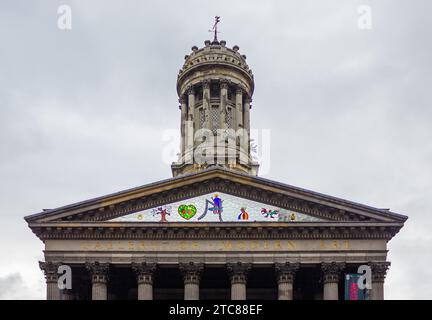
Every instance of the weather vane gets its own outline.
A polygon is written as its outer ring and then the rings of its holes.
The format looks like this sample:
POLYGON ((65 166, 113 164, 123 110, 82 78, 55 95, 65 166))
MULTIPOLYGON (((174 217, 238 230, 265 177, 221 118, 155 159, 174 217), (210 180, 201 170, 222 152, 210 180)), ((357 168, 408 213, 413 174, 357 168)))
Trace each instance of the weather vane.
POLYGON ((208 31, 210 32, 214 32, 214 42, 218 42, 217 38, 217 34, 219 33, 217 30, 217 26, 220 21, 220 16, 215 16, 215 22, 211 30, 208 31))

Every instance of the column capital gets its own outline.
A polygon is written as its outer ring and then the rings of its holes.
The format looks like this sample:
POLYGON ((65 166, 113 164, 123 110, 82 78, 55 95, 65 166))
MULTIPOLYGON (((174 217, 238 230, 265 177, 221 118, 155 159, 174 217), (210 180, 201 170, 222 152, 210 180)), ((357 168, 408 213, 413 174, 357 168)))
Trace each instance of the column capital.
POLYGON ((89 262, 86 263, 86 268, 90 273, 92 277, 92 283, 105 283, 108 281, 109 267, 109 263, 101 263, 96 261, 91 263, 89 262))
POLYGON ((221 89, 228 89, 228 84, 229 86, 230 81, 226 79, 221 79, 220 82, 221 89))
POLYGON ((187 100, 185 96, 186 95, 181 95, 178 100, 180 104, 186 104, 187 100))
POLYGON ((199 284, 201 274, 204 268, 204 264, 202 263, 188 262, 190 263, 180 263, 179 266, 181 272, 182 272, 185 285, 186 284, 191 283, 195 284, 199 284))
POLYGON ((195 93, 195 87, 192 85, 191 85, 187 87, 186 90, 187 94, 190 95, 194 95, 195 93))
POLYGON ((202 82, 203 89, 210 89, 210 85, 211 81, 208 79, 204 79, 202 82))
POLYGON ((237 85, 236 88, 236 94, 238 95, 242 95, 245 91, 243 87, 239 85, 237 85))
POLYGON ((371 267, 372 277, 372 281, 375 282, 384 282, 387 272, 391 264, 390 262, 370 262, 367 264, 371 267))
POLYGON ((321 267, 323 275, 324 283, 337 282, 339 281, 339 277, 342 271, 345 267, 345 263, 339 262, 322 262, 321 267))
POLYGON ((57 282, 58 280, 58 269, 60 265, 63 265, 59 262, 47 262, 39 261, 39 265, 40 269, 44 272, 44 275, 47 283, 50 282, 57 282))
POLYGON ((149 263, 143 262, 141 263, 132 263, 132 269, 135 273, 137 277, 137 281, 139 285, 144 283, 149 284, 153 284, 153 276, 157 266, 156 263, 149 263))
POLYGON ((295 275, 300 266, 300 264, 298 263, 294 263, 286 262, 284 263, 275 263, 275 269, 277 276, 277 280, 278 284, 286 282, 293 283, 295 275))
POLYGON ((246 283, 247 279, 247 275, 249 271, 251 268, 251 264, 249 263, 244 263, 239 262, 235 263, 228 263, 227 266, 228 271, 232 285, 234 283, 246 283))

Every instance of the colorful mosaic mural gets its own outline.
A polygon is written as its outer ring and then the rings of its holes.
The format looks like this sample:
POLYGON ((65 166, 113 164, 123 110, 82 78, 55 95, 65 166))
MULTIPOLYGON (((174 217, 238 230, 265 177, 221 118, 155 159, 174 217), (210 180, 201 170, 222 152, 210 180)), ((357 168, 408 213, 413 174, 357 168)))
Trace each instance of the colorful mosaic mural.
POLYGON ((289 210, 274 207, 261 203, 233 196, 225 193, 216 192, 201 196, 147 210, 142 211, 120 217, 110 220, 111 221, 150 222, 188 222, 193 221, 212 222, 275 222, 279 221, 290 222, 305 222, 324 221, 321 219, 289 210))

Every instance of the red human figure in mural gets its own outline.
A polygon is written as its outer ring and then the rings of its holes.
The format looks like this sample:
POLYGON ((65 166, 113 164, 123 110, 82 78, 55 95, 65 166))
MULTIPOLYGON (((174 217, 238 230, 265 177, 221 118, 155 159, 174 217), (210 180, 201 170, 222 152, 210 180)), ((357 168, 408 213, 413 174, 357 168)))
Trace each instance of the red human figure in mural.
POLYGON ((159 207, 157 208, 152 210, 153 215, 160 215, 161 218, 159 222, 168 222, 168 219, 167 221, 166 216, 171 214, 170 211, 171 208, 169 207, 159 207))

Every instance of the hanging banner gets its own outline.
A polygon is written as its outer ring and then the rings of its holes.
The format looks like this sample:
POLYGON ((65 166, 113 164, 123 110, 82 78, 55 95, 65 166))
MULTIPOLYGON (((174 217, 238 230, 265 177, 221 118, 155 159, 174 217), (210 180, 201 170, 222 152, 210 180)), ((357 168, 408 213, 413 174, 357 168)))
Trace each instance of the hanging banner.
POLYGON ((361 275, 359 274, 346 274, 345 277, 345 300, 368 300, 368 290, 366 289, 360 289, 358 286, 359 279, 361 275))

